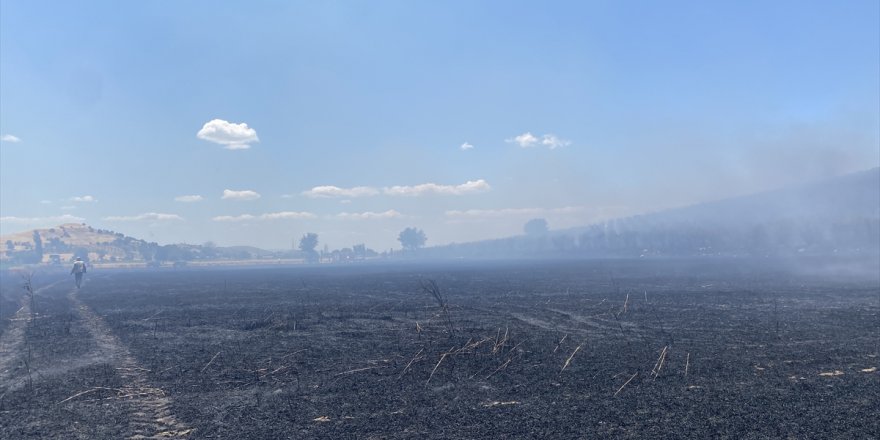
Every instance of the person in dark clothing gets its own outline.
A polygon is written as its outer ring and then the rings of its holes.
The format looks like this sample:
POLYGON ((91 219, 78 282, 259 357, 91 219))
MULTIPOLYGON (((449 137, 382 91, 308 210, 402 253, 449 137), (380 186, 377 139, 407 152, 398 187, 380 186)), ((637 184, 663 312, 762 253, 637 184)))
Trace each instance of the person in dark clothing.
POLYGON ((83 276, 87 271, 85 262, 79 257, 77 257, 72 268, 71 273, 75 275, 76 285, 77 289, 81 287, 83 276))

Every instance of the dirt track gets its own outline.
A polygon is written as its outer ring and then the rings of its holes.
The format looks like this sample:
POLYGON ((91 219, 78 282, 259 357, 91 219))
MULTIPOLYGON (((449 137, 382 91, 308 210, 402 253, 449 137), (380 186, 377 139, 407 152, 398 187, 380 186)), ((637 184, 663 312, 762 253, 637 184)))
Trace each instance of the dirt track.
POLYGON ((69 280, 41 287, 37 295, 38 320, 31 323, 27 309, 20 309, 0 337, 0 438, 402 438, 593 437, 870 438, 880 436, 873 419, 880 396, 880 375, 877 371, 880 334, 880 287, 875 280, 818 279, 752 267, 734 272, 708 264, 678 273, 659 263, 592 262, 543 267, 519 266, 384 268, 200 270, 152 272, 110 272, 91 278, 81 291, 70 290, 69 280), (447 297, 454 335, 436 302, 418 287, 424 278, 435 279, 447 297), (29 348, 29 364, 21 362, 29 348))
POLYGON ((117 389, 117 398, 124 401, 130 408, 130 429, 134 433, 130 438, 154 438, 159 439, 184 438, 193 430, 180 423, 171 412, 171 400, 163 390, 149 384, 146 371, 111 332, 107 329, 102 320, 77 298, 77 288, 68 293, 73 305, 98 347, 98 356, 113 365, 122 380, 123 386, 117 389))

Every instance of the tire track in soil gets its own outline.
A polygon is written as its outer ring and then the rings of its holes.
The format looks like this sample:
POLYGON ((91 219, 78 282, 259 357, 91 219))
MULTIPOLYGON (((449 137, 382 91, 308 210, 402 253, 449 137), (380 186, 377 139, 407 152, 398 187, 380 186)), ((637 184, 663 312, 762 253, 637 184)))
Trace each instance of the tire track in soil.
POLYGON ((534 316, 528 315, 524 313, 513 312, 508 315, 519 321, 538 328, 552 332, 563 331, 567 333, 575 334, 583 336, 588 336, 587 332, 581 329, 571 327, 549 322, 534 316))
POLYGON ((172 401, 161 388, 151 387, 145 374, 147 370, 141 367, 122 342, 110 332, 102 318, 80 301, 74 289, 69 296, 77 312, 82 318, 86 327, 109 362, 115 364, 119 375, 126 384, 122 389, 122 393, 131 408, 130 429, 135 433, 128 438, 132 439, 185 439, 194 431, 178 420, 171 411, 172 401))
MULTIPOLYGON (((645 337, 635 331, 636 327, 634 323, 621 321, 619 325, 615 322, 600 319, 595 316, 585 316, 554 308, 547 308, 542 310, 554 314, 554 318, 563 317, 565 321, 561 322, 555 319, 551 321, 544 320, 551 317, 545 316, 539 317, 534 315, 534 310, 528 313, 514 312, 507 314, 511 317, 519 321, 544 330, 555 332, 563 332, 584 337, 593 337, 600 333, 607 334, 616 334, 625 328, 632 332, 633 337, 645 337)), ((624 338, 629 337, 624 334, 624 338)))
MULTIPOLYGON (((9 326, 6 330, 0 337, 0 383, 11 385, 7 388, 11 388, 12 367, 15 361, 21 359, 20 352, 21 346, 24 342, 25 331, 31 311, 27 293, 21 298, 21 308, 10 318, 11 322, 9 326)), ((60 280, 35 290, 32 294, 37 295, 67 280, 60 280)))

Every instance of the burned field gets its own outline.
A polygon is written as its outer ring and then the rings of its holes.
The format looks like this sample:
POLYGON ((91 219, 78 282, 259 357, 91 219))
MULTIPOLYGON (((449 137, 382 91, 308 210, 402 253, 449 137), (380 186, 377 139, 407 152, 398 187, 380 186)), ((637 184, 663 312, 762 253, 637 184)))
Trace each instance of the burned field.
POLYGON ((68 278, 36 274, 33 311, 16 278, 4 275, 0 367, 0 438, 133 438, 541 438, 552 437, 685 438, 877 438, 880 391, 880 286, 877 279, 820 278, 743 262, 586 261, 580 262, 388 267, 305 268, 92 273, 83 289, 76 292, 68 278))

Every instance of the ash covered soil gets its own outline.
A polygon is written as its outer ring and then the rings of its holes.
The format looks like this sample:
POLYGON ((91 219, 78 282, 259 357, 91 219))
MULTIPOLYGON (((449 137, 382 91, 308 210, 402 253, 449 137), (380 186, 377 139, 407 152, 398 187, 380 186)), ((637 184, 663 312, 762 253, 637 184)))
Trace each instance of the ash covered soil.
POLYGON ((79 292, 64 275, 36 274, 33 311, 16 275, 4 274, 0 334, 0 438, 566 438, 878 438, 880 402, 880 282, 876 273, 854 277, 784 269, 765 261, 617 261, 536 263, 315 267, 92 272, 79 292))

